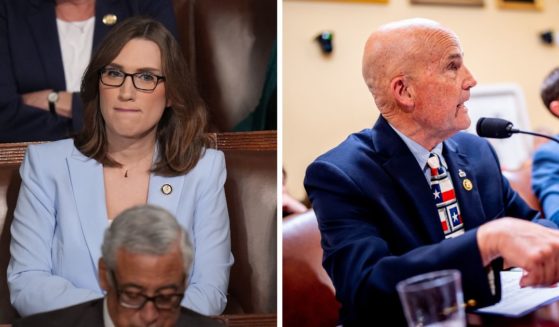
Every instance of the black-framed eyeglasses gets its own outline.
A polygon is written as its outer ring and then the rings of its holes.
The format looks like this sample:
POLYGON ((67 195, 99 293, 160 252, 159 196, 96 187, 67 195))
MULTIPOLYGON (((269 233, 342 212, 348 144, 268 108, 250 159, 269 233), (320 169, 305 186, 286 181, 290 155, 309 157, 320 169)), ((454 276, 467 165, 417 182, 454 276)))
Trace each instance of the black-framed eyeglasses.
POLYGON ((153 296, 148 296, 140 292, 133 292, 125 290, 119 288, 114 272, 111 270, 111 275, 117 294, 117 298, 120 305, 125 308, 139 310, 149 301, 153 302, 156 308, 160 310, 170 310, 178 308, 184 296, 184 293, 161 294, 153 296))
POLYGON ((150 72, 126 73, 118 69, 114 68, 107 68, 107 67, 100 70, 99 74, 101 83, 107 86, 115 87, 119 87, 123 85, 126 77, 130 76, 132 80, 134 87, 139 90, 144 91, 153 91, 157 86, 161 80, 165 81, 165 77, 154 74, 150 72))

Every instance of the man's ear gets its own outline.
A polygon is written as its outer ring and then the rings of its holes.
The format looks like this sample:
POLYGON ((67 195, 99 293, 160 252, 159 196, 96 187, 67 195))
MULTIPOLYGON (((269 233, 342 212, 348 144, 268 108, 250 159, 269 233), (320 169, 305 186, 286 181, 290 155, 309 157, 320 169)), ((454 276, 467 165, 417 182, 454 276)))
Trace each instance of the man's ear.
POLYGON ((551 112, 554 116, 559 117, 559 100, 555 100, 550 103, 549 108, 551 112))
POLYGON ((401 75, 392 79, 390 85, 390 90, 396 102, 401 109, 407 112, 411 111, 414 106, 414 95, 413 88, 409 84, 405 76, 401 75))
POLYGON ((99 281, 100 285, 103 290, 108 291, 110 287, 110 284, 108 280, 108 270, 104 261, 102 257, 101 257, 98 264, 99 268, 99 281))

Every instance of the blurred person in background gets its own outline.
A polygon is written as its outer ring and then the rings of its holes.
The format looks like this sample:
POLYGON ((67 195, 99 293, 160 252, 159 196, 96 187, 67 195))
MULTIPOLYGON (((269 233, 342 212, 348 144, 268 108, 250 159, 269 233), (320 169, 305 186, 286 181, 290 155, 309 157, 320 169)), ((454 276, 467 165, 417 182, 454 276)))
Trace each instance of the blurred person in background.
MULTIPOLYGON (((536 196, 539 200, 541 204, 542 210, 546 218, 559 224, 559 142, 548 141, 537 148, 533 158, 532 169, 532 188, 536 196)), ((542 83, 540 93, 543 103, 552 115, 559 118, 559 67, 552 70, 544 79, 542 83)))

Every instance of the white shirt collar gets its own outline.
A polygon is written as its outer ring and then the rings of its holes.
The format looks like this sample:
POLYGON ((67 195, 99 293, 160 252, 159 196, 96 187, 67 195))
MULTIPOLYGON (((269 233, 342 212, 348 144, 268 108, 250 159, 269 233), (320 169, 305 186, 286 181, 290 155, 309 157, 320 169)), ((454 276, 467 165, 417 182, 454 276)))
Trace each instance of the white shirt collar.
POLYGON ((108 311, 107 298, 105 297, 103 301, 103 314, 104 326, 107 327, 115 327, 115 326, 110 315, 108 311))
POLYGON ((441 164, 446 168, 448 167, 444 158, 442 154, 443 148, 443 143, 440 143, 435 146, 432 151, 429 151, 419 144, 412 139, 408 137, 401 132, 389 123, 389 125, 397 134, 401 138, 415 158, 419 165, 425 176, 427 181, 430 182, 430 173, 427 167, 427 161, 429 157, 430 153, 436 153, 441 160, 441 164))

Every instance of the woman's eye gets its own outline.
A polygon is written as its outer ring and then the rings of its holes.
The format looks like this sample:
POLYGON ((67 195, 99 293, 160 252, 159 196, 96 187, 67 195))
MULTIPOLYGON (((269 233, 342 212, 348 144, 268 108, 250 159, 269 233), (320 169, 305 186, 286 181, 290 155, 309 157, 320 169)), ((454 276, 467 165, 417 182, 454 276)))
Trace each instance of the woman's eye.
POLYGON ((153 81, 157 78, 152 74, 148 73, 142 73, 138 75, 140 79, 142 79, 144 81, 153 81))
POLYGON ((123 75, 123 73, 117 70, 107 70, 106 73, 109 77, 122 77, 123 75))

